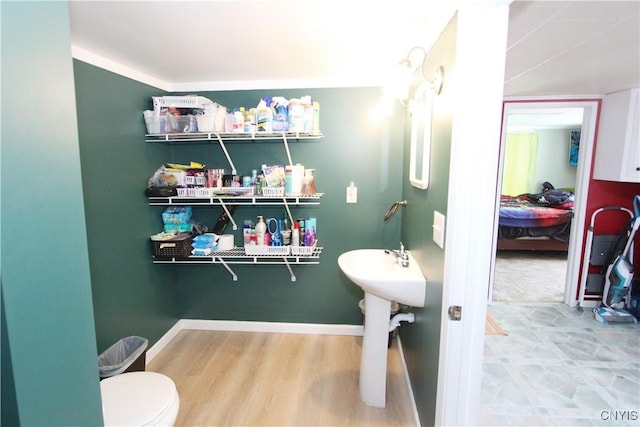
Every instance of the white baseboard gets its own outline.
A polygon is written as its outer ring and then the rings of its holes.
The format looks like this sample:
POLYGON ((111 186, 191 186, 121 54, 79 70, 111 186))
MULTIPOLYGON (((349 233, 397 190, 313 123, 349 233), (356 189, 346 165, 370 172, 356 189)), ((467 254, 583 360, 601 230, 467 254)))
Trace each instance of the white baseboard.
POLYGON ((169 329, 155 344, 148 349, 146 354, 145 365, 147 365, 151 361, 159 354, 161 350, 165 348, 172 339, 183 329, 180 325, 180 320, 175 325, 169 329))
POLYGON ((323 335, 338 335, 359 336, 363 335, 364 329, 362 325, 320 324, 294 323, 272 322, 238 321, 212 320, 188 319, 181 319, 171 328, 147 351, 146 358, 146 364, 152 361, 155 356, 182 330, 201 330, 224 331, 251 332, 280 333, 312 334, 323 335))
POLYGON ((403 351, 402 342, 398 333, 395 338, 397 340, 401 363, 404 377, 406 381, 407 385, 408 392, 411 400, 411 405, 416 427, 417 426, 421 426, 420 421, 419 414, 417 408, 409 374, 408 368, 406 362, 403 351))

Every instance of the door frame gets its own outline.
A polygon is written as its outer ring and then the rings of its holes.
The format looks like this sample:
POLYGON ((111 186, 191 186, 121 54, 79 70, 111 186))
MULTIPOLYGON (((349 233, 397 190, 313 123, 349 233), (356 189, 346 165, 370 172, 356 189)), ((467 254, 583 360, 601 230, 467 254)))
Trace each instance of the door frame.
POLYGON ((497 185, 494 226, 494 246, 492 254, 488 294, 488 304, 492 303, 496 250, 497 241, 500 199, 500 188, 502 181, 505 141, 509 115, 523 111, 570 108, 583 108, 583 115, 579 156, 576 174, 574 216, 571 226, 565 281, 565 288, 563 302, 572 307, 577 304, 577 295, 585 227, 587 199, 591 173, 592 161, 596 138, 598 116, 601 98, 551 98, 547 99, 507 98, 503 103, 503 110, 497 185))

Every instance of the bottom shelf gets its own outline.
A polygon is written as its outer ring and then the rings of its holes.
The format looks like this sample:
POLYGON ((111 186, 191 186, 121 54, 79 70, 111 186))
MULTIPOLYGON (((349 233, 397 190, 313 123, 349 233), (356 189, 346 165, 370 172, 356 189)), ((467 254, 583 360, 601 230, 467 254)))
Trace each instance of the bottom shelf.
POLYGON ((311 254, 298 255, 289 253, 287 254, 271 254, 267 253, 250 255, 246 253, 245 249, 240 247, 236 247, 232 249, 224 251, 217 251, 205 256, 190 256, 185 258, 167 257, 169 258, 153 257, 153 264, 222 264, 229 272, 232 276, 234 281, 237 281, 237 276, 228 265, 284 265, 288 268, 291 275, 291 280, 295 282, 296 278, 291 269, 291 265, 310 265, 319 264, 319 258, 323 248, 321 247, 314 247, 311 254))

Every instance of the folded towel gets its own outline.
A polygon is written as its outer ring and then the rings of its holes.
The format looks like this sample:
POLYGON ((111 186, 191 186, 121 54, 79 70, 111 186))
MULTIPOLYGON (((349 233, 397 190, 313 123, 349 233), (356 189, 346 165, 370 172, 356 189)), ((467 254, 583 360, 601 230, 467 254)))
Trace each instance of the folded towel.
POLYGON ((199 235, 198 235, 193 238, 194 242, 205 242, 213 244, 217 241, 218 237, 216 234, 212 233, 207 233, 199 235))
POLYGON ((191 251, 192 255, 197 256, 205 256, 209 255, 216 249, 215 245, 212 249, 212 247, 204 248, 195 248, 191 251))

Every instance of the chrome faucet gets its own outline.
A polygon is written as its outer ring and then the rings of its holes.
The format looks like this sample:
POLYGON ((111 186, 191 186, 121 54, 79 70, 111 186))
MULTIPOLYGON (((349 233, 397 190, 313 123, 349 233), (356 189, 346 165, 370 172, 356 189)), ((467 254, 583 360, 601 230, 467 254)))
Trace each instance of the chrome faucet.
POLYGON ((408 267, 409 265, 409 261, 408 252, 406 251, 404 246, 402 242, 400 242, 400 249, 398 250, 385 250, 385 253, 389 254, 392 253, 396 255, 396 262, 402 266, 403 267, 408 267))

